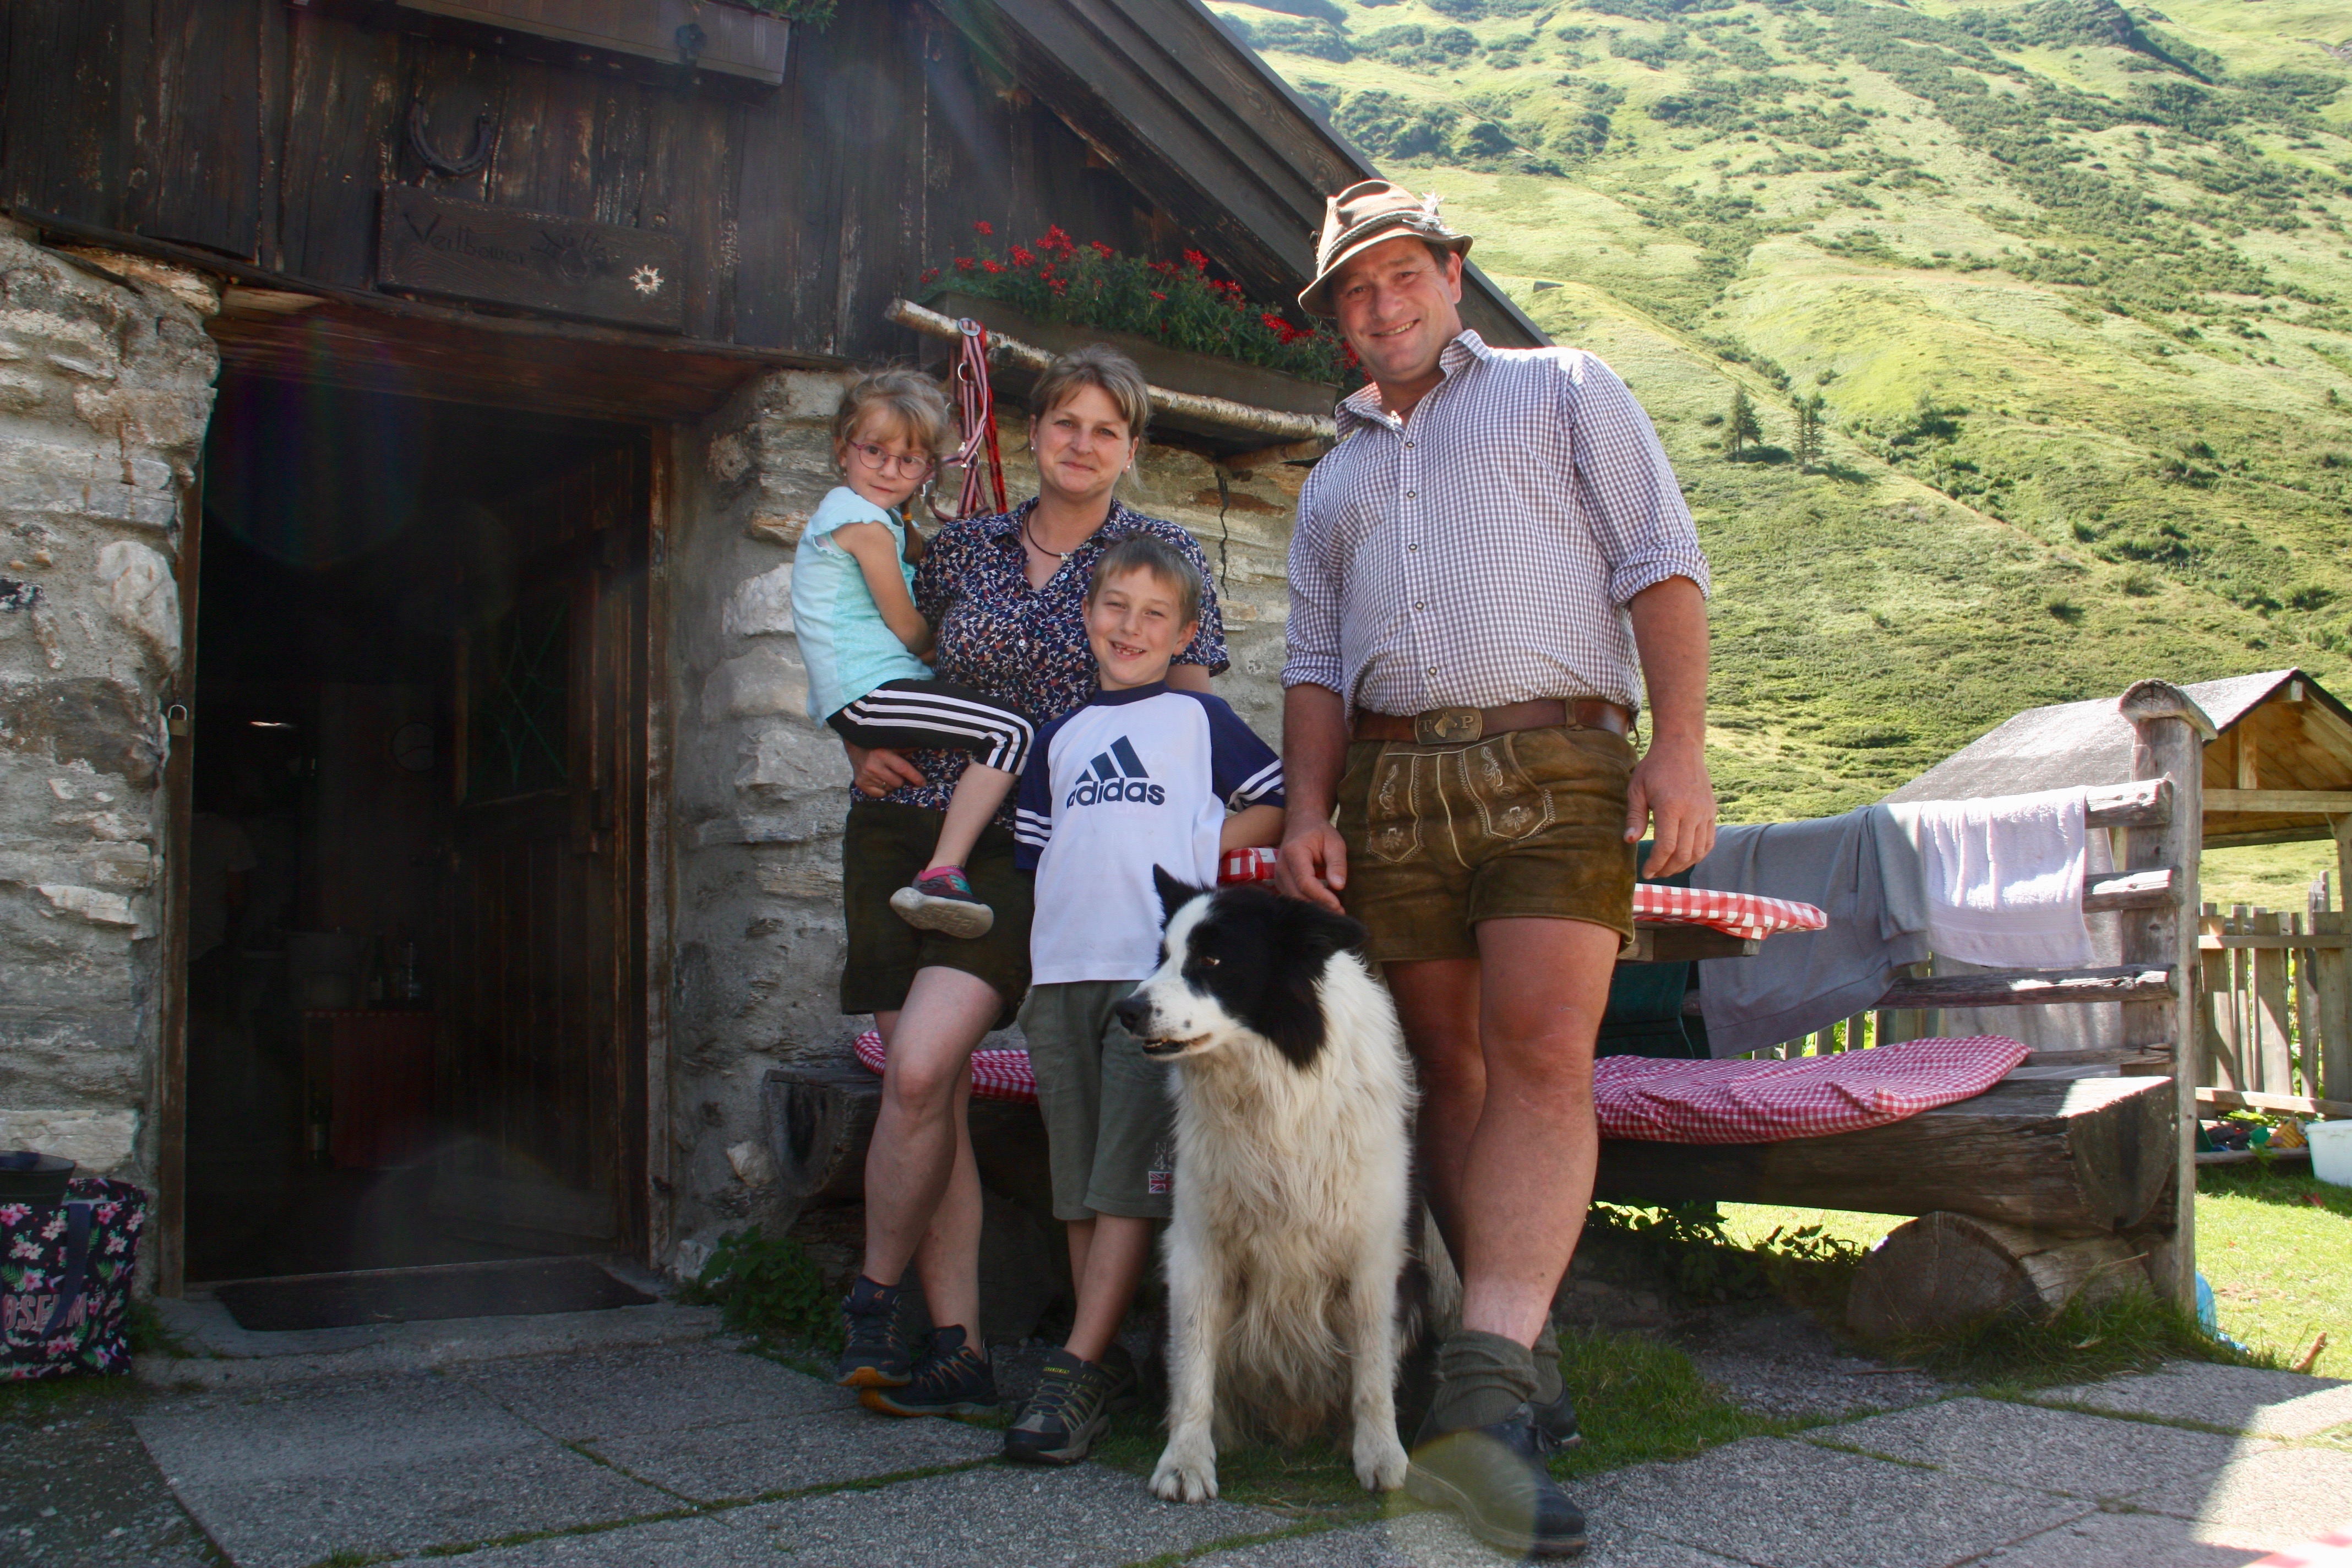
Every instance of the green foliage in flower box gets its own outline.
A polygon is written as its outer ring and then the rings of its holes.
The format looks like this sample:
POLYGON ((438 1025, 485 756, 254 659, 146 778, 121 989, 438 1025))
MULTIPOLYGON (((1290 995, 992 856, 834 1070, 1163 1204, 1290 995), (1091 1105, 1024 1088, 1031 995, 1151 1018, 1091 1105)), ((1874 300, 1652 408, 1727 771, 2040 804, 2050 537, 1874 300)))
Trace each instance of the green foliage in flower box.
MULTIPOLYGON (((1297 325, 1276 308, 1248 300, 1240 284, 1213 275, 1205 254, 1187 249, 1180 261, 1155 261, 1124 254, 1099 241, 1081 246, 1057 225, 1034 242, 961 257, 921 275, 926 301, 950 291, 1003 301, 1031 319, 1129 333, 1177 349, 1257 365, 1308 380, 1353 386, 1360 382, 1352 350, 1328 330, 1297 325)), ((984 220, 974 226, 980 237, 992 237, 993 226, 984 220)))

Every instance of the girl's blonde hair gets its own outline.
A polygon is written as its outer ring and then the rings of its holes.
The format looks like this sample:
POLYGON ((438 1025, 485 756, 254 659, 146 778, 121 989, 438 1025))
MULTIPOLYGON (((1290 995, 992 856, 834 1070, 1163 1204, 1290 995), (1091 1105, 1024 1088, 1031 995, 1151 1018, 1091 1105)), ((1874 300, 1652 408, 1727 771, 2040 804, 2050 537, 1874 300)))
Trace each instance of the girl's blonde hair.
POLYGON ((911 369, 896 369, 867 375, 853 384, 843 397, 833 426, 833 439, 837 454, 873 415, 880 414, 890 419, 903 436, 938 460, 952 453, 959 445, 953 416, 942 389, 933 379, 911 369))

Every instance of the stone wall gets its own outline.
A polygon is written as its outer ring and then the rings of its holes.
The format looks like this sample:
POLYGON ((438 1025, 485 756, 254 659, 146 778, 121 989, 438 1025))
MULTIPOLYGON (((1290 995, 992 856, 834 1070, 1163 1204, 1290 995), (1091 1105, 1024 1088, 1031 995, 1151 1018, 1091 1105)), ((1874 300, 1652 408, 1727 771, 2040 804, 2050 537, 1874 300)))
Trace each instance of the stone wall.
POLYGON ((74 1158, 85 1167, 152 1183, 156 1149, 150 1120, 160 1034, 159 941, 165 734, 160 701, 184 655, 174 559, 210 405, 217 353, 202 323, 217 301, 194 275, 115 254, 61 255, 0 230, 0 1149, 30 1145, 74 1158))
MULTIPOLYGON (((672 1127, 667 1174, 679 1197, 673 1235, 693 1242, 762 1212, 769 1171, 759 1123, 759 1082, 773 1062, 840 1054, 864 1021, 843 1018, 834 1002, 843 947, 839 842, 850 773, 837 739, 804 716, 806 679, 790 628, 791 552, 806 516, 835 481, 828 429, 846 378, 784 372, 750 386, 705 427, 669 563, 675 758, 676 975, 672 1019, 672 1127)), ((1220 486, 1214 468, 1191 453, 1148 447, 1138 474, 1121 482, 1123 500, 1193 531, 1217 570, 1234 667, 1215 687, 1268 740, 1278 738, 1285 563, 1297 489, 1305 470, 1277 466, 1220 486)), ((1011 496, 1034 493, 1024 419, 1009 415, 999 423, 1011 496)))

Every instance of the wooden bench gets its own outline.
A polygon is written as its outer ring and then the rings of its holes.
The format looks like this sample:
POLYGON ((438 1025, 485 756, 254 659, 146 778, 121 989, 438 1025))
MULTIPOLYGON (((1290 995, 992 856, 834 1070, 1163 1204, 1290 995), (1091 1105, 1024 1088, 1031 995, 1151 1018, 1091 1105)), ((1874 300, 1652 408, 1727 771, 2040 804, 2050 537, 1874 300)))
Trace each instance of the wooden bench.
MULTIPOLYGON (((1629 1204, 1716 1200, 1918 1215, 1874 1253, 1854 1289, 1856 1325, 1873 1333, 1937 1326, 2001 1307, 2051 1310, 2087 1285, 2107 1290, 2144 1275, 2166 1299, 2193 1307, 2193 1074, 2174 1068, 2193 1040, 2194 921, 2200 826, 2201 747, 2212 726, 2188 696, 2166 682, 2143 681, 2119 701, 2137 733, 2133 784, 2091 792, 2090 825, 2126 830, 2122 868, 2085 890, 2084 910, 2123 915, 2125 964, 2102 968, 1991 972, 1898 981, 1878 1005, 1884 1009, 2122 1003, 2124 1043, 2116 1051, 2036 1052, 2034 1078, 2012 1079, 1973 1099, 1868 1131, 1771 1144, 1730 1146, 1603 1141, 1595 1197, 1629 1204)), ((854 1064, 772 1068, 761 1094, 782 1197, 803 1207, 857 1201, 880 1092, 879 1078, 854 1064)), ((1049 1209, 1042 1121, 1034 1105, 975 1099, 971 1132, 984 1183, 1042 1213, 1049 1209)), ((1632 962, 1737 956, 1758 944, 1694 926, 1646 930, 1632 962)))

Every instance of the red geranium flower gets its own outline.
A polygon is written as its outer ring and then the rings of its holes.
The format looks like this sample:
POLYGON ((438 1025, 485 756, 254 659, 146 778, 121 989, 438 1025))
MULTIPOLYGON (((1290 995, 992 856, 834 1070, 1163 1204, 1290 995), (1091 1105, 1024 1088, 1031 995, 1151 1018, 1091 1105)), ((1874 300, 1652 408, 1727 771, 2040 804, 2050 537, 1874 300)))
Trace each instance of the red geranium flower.
POLYGON ((1182 252, 1183 260, 1193 268, 1195 271, 1205 272, 1210 259, 1202 252, 1196 249, 1187 249, 1182 252))
POLYGON ((1165 293, 1158 290, 1150 290, 1150 296, 1153 300, 1164 302, 1168 297, 1165 293))
POLYGON ((925 270, 920 276, 919 281, 926 284, 935 281, 940 275, 940 270, 937 268, 925 270))
POLYGON ((976 232, 983 236, 992 236, 993 231, 992 224, 985 220, 975 221, 974 227, 976 232))
POLYGON ((982 264, 986 272, 992 274, 1001 274, 1004 268, 1002 264, 992 259, 984 259, 982 264))
POLYGON ((954 264, 958 270, 967 272, 973 270, 977 265, 973 258, 957 258, 954 264))
POLYGON ((1116 254, 1114 248, 1106 243, 1097 240, 1089 243, 1089 247, 1108 260, 1116 254))
POLYGON ((1009 258, 1015 266, 1027 267, 1034 265, 1037 259, 1036 255, 1024 247, 1016 244, 1009 250, 1009 258))
POLYGON ((1045 235, 1039 239, 1038 246, 1041 250, 1068 254, 1076 249, 1076 243, 1070 236, 1057 225, 1050 226, 1045 235))
POLYGON ((1055 294, 1059 295, 1066 293, 1068 285, 1066 279, 1057 278, 1048 279, 1049 289, 1055 294))

